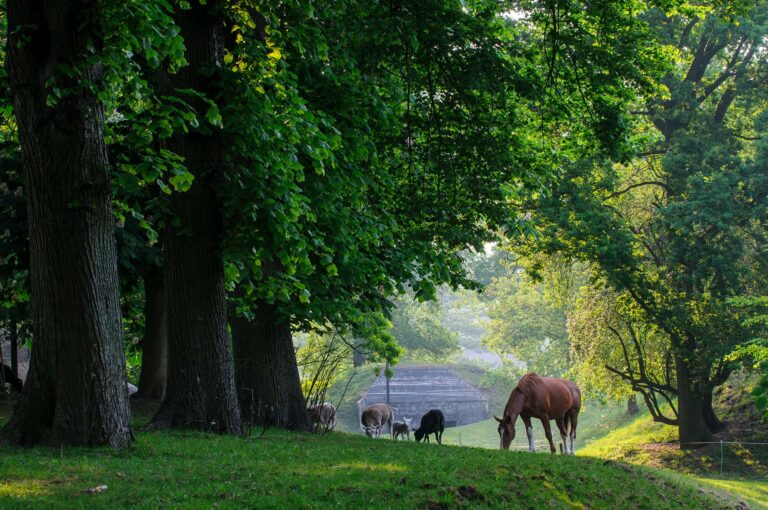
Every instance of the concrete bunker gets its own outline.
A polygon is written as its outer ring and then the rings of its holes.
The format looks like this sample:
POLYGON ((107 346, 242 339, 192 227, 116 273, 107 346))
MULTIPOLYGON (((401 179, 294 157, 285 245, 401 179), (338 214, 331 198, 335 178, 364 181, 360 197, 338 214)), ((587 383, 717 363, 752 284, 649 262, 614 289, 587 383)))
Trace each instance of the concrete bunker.
MULTIPOLYGON (((440 409, 444 414, 447 427, 466 425, 487 419, 489 411, 488 399, 476 388, 470 385, 448 367, 442 366, 415 366, 393 368, 394 374, 390 381, 390 405, 396 409, 395 416, 398 421, 404 417, 413 418, 412 425, 416 429, 420 424, 421 417, 431 409, 440 409)), ((386 402, 386 377, 381 374, 357 403, 359 419, 366 407, 375 403, 386 402)))

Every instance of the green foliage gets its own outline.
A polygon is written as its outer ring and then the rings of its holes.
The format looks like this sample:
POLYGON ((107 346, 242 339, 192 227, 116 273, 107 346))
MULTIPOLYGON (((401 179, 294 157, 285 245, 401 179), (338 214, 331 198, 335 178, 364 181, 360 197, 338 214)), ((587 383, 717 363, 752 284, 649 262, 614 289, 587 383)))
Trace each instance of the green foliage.
POLYGON ((760 336, 740 345, 731 354, 729 358, 740 361, 750 368, 757 369, 763 374, 752 390, 756 406, 768 419, 768 338, 768 298, 763 296, 755 298, 732 298, 729 303, 736 307, 747 311, 748 317, 744 319, 743 325, 748 328, 755 334, 760 336))
POLYGON ((29 321, 28 317, 30 300, 29 285, 29 254, 27 240, 27 213, 21 180, 21 163, 17 148, 11 142, 0 147, 0 321, 13 320, 23 331, 21 338, 28 337, 29 321))
MULTIPOLYGON (((616 401, 624 401, 636 392, 628 379, 621 377, 619 373, 640 379, 642 369, 642 377, 664 384, 674 385, 674 369, 671 365, 669 339, 663 332, 644 325, 632 317, 632 306, 627 306, 629 300, 608 289, 585 286, 581 290, 575 309, 569 317, 568 328, 574 360, 573 373, 587 395, 592 397, 603 396, 616 401)), ((672 393, 667 390, 667 396, 674 397, 672 393)))
POLYGON ((259 11, 268 24, 263 42, 248 32, 256 19, 251 13, 237 11, 239 40, 225 59, 230 65, 223 111, 232 167, 224 199, 232 227, 224 251, 231 264, 230 274, 245 291, 237 306, 243 315, 259 299, 278 304, 280 312, 302 331, 327 322, 341 328, 354 327, 368 312, 385 312, 392 306, 388 299, 410 287, 419 301, 435 298, 438 285, 476 287, 465 275, 459 251, 493 238, 488 229, 499 227, 509 215, 503 187, 512 189, 537 177, 544 169, 531 163, 522 147, 529 141, 517 132, 527 130, 533 120, 520 114, 521 94, 533 94, 529 81, 538 79, 530 65, 528 50, 510 37, 509 29, 494 16, 500 6, 485 4, 466 9, 456 2, 405 2, 394 6, 377 2, 329 3, 321 9, 299 4, 286 9, 259 11))
POLYGON ((322 335, 316 332, 311 332, 304 337, 296 353, 297 363, 299 367, 302 387, 305 398, 308 402, 323 402, 327 391, 331 386, 339 381, 343 371, 337 369, 350 357, 351 348, 347 345, 335 334, 322 335))
POLYGON ((726 357, 748 333, 726 300, 764 283, 764 252, 751 247, 764 241, 765 174, 761 167, 763 144, 757 141, 764 130, 765 97, 752 79, 763 65, 753 58, 764 49, 766 28, 763 2, 739 2, 737 9, 718 4, 702 8, 684 3, 667 13, 652 5, 640 12, 646 38, 656 47, 655 54, 671 60, 675 66, 657 66, 650 80, 664 84, 661 89, 648 89, 634 100, 642 110, 628 140, 637 152, 627 151, 620 165, 584 145, 563 164, 561 178, 543 194, 532 196, 523 209, 531 211, 535 231, 521 251, 526 254, 556 254, 590 263, 596 279, 612 288, 625 301, 622 313, 651 333, 668 337, 675 355, 693 372, 693 385, 699 388, 720 385, 735 366, 726 357), (744 132, 758 135, 745 137, 744 132))
POLYGON ((405 296, 396 302, 396 306, 392 312, 392 335, 399 345, 405 348, 406 352, 405 359, 412 362, 446 362, 459 353, 458 335, 443 325, 444 311, 440 303, 434 302, 417 303, 405 296))
POLYGON ((512 356, 512 363, 528 371, 534 371, 544 376, 559 376, 565 373, 569 367, 570 348, 566 325, 566 315, 564 309, 554 305, 547 293, 544 284, 531 282, 520 270, 510 275, 494 279, 488 288, 484 297, 489 300, 488 309, 489 321, 486 326, 488 334, 482 341, 491 350, 499 354, 505 362, 510 363, 507 357, 512 356))

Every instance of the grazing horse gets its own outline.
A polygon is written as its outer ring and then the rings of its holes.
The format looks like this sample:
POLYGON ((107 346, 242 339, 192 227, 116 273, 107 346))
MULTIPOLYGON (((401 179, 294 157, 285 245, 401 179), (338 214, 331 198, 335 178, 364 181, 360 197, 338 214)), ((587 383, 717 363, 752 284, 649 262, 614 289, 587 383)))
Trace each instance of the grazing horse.
POLYGON ((508 449, 515 436, 515 421, 519 415, 524 422, 529 443, 529 451, 535 451, 531 418, 537 418, 541 420, 552 453, 556 452, 551 433, 550 420, 554 419, 561 434, 565 454, 574 454, 574 444, 581 402, 580 390, 574 382, 557 378, 541 377, 534 373, 528 373, 522 377, 518 384, 512 391, 504 410, 503 418, 493 417, 499 422, 498 431, 500 438, 500 449, 508 449), (568 432, 570 435, 570 450, 567 443, 568 432))

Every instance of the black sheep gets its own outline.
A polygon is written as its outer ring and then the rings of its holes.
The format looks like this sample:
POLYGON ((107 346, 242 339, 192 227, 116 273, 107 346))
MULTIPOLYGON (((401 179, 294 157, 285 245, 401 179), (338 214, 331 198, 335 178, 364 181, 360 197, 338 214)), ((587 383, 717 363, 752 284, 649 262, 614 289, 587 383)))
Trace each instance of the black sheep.
POLYGON ((416 441, 420 442, 422 438, 426 438, 426 442, 429 442, 429 434, 435 433, 438 444, 441 444, 442 433, 443 433, 445 426, 445 419, 442 411, 436 409, 432 409, 423 416, 420 423, 420 427, 414 431, 416 441))
POLYGON ((9 367, 3 364, 0 364, 0 370, 3 372, 0 375, 0 382, 6 382, 10 384, 17 392, 21 393, 23 386, 23 382, 18 378, 13 375, 13 373, 9 367))

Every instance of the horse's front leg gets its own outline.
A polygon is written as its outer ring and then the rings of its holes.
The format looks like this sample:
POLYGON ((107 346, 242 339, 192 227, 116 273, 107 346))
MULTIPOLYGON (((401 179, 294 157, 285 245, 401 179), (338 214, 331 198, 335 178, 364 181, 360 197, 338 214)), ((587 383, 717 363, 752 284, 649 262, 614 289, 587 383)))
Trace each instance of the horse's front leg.
POLYGON ((556 454, 556 449, 554 445, 553 440, 550 423, 549 417, 546 416, 541 418, 542 423, 544 428, 546 437, 550 445, 551 453, 556 454))
POLYGON ((531 420, 530 416, 522 416, 521 416, 526 428, 526 434, 528 439, 529 445, 529 452, 535 452, 535 445, 533 436, 533 432, 531 420))

